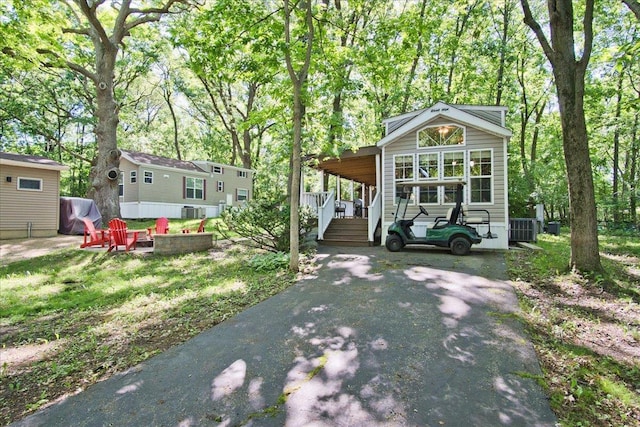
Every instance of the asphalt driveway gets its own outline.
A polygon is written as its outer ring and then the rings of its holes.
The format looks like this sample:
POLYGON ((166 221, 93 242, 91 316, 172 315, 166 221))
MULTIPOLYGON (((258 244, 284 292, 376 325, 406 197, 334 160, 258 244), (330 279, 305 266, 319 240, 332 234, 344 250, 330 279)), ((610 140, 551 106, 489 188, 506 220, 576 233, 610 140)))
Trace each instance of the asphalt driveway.
POLYGON ((514 315, 518 309, 515 293, 505 278, 505 266, 502 254, 477 251, 466 257, 456 257, 438 250, 417 250, 391 254, 382 247, 366 248, 320 248, 317 271, 280 294, 249 309, 235 317, 127 371, 15 423, 20 426, 440 426, 553 426, 556 421, 543 392, 534 379, 541 373, 536 356, 514 315))

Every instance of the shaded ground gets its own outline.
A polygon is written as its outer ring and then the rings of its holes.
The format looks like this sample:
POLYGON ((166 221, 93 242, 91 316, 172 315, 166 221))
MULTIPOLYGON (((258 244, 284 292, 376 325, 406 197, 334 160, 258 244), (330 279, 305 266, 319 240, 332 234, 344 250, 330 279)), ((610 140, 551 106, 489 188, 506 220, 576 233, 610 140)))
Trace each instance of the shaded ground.
POLYGON ((5 265, 17 261, 45 255, 59 250, 74 247, 78 248, 83 241, 83 236, 67 235, 58 235, 57 237, 22 239, 0 240, 0 265, 5 265))
POLYGON ((536 358, 514 315, 518 310, 514 290, 506 281, 503 255, 479 251, 468 257, 455 257, 440 251, 413 251, 391 254, 381 248, 366 248, 353 251, 322 250, 318 257, 320 268, 283 292, 251 308, 179 346, 27 418, 15 425, 184 425, 265 425, 269 426, 338 425, 350 426, 401 425, 554 425, 555 419, 536 380, 540 373, 536 358))

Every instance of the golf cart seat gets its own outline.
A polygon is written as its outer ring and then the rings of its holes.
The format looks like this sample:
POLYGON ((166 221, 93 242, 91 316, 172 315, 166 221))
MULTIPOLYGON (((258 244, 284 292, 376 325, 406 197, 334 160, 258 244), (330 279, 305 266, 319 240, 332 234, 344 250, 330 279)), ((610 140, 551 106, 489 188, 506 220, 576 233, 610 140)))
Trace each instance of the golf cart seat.
POLYGON ((463 224, 472 224, 476 225, 481 224, 486 224, 490 223, 490 215, 488 211, 483 209, 469 209, 467 205, 462 205, 462 220, 463 224), (485 216, 470 216, 469 217, 470 213, 480 214, 485 216))
POLYGON ((454 210, 454 208, 449 208, 447 212, 446 216, 440 216, 435 218, 433 223, 431 223, 426 227, 430 229, 445 225, 450 223, 454 210))

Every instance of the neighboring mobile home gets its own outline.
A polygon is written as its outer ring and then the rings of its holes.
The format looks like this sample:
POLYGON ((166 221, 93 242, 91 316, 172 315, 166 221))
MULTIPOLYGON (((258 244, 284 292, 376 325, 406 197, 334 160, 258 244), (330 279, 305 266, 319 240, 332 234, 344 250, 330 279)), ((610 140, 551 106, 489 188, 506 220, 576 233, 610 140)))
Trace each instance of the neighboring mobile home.
POLYGON ((142 153, 123 150, 120 162, 120 204, 122 218, 155 218, 163 216, 169 218, 182 218, 216 217, 224 207, 239 206, 251 199, 253 191, 253 170, 206 161, 183 161, 142 153))
POLYGON ((59 219, 60 172, 69 168, 44 157, 0 152, 0 239, 36 237, 49 237, 57 235, 59 219))
MULTIPOLYGON (((413 188, 412 197, 406 216, 413 217, 418 213, 420 204, 429 212, 429 217, 421 216, 416 219, 414 230, 417 235, 424 235, 425 229, 436 217, 446 215, 448 210, 455 205, 455 185, 429 186, 429 182, 466 181, 462 200, 469 210, 477 210, 471 214, 485 219, 490 217, 492 239, 484 238, 479 248, 508 248, 507 145, 512 133, 505 126, 507 108, 498 106, 449 105, 439 101, 435 106, 383 120, 385 135, 375 146, 362 148, 355 152, 347 152, 338 159, 325 159, 318 157, 317 169, 361 184, 360 193, 365 195, 365 216, 369 224, 368 241, 372 245, 377 234, 384 243, 388 227, 393 224, 397 193, 408 183, 420 183, 413 188)), ((319 240, 332 220, 336 191, 325 192, 323 187, 322 192, 302 194, 303 200, 321 200, 327 212, 319 208, 319 240)), ((489 224, 474 225, 482 236, 488 234, 489 224)))

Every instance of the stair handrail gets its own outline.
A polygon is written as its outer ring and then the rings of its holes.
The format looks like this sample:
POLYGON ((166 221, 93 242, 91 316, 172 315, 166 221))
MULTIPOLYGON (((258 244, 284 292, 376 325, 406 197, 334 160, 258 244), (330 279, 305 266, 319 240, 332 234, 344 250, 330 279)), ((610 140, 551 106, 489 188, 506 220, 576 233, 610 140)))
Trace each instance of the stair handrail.
POLYGON ((324 202, 318 209, 318 240, 324 240, 324 233, 327 229, 333 218, 335 213, 335 194, 334 190, 330 190, 324 202))
POLYGON ((368 208, 368 242, 374 242, 375 232, 379 221, 381 217, 382 208, 380 193, 377 193, 368 208))

